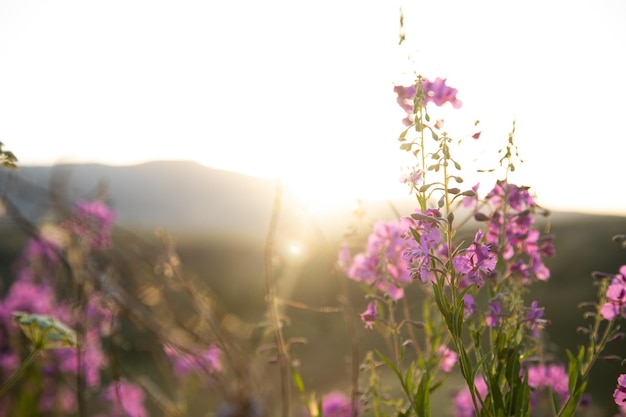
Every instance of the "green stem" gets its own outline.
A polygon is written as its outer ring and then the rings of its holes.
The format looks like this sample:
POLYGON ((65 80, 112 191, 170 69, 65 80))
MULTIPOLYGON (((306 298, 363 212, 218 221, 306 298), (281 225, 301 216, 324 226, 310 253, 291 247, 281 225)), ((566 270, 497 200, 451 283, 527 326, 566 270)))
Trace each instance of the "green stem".
POLYGON ((19 379, 26 370, 32 363, 41 349, 35 347, 28 355, 18 368, 0 387, 0 396, 4 395, 8 389, 12 387, 15 382, 19 379))

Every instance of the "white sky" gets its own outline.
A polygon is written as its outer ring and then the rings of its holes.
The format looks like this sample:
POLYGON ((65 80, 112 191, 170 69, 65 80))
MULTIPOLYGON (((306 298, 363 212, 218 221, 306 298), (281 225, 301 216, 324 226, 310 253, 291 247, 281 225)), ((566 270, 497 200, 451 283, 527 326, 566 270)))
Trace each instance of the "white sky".
POLYGON ((264 176, 280 176, 290 186, 297 185, 308 200, 398 195, 406 192, 397 181, 404 159, 395 139, 402 128, 402 110, 396 105, 391 83, 413 80, 402 73, 415 70, 428 77, 445 76, 464 104, 462 110, 446 110, 446 120, 483 121, 482 142, 504 144, 513 119, 517 119, 517 140, 524 162, 512 180, 532 187, 547 208, 626 214, 624 100, 626 93, 626 2, 619 0, 404 1, 408 42, 403 49, 398 47, 398 0, 242 0, 238 1, 134 0, 0 0, 0 139, 25 165, 93 161, 114 164, 126 164, 158 159, 193 159, 210 166, 264 176), (409 52, 414 60, 413 65, 405 59, 409 52))

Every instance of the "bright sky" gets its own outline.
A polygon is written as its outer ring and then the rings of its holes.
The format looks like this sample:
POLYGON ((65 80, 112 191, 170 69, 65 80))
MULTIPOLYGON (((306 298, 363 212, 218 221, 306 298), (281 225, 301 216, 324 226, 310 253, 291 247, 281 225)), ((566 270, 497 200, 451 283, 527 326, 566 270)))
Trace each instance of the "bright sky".
POLYGON ((92 161, 113 164, 127 164, 159 159, 193 159, 209 166, 282 179, 310 201, 319 203, 323 199, 403 195, 407 192, 398 182, 399 172, 408 162, 396 143, 403 115, 392 91, 393 82, 412 82, 412 70, 429 77, 446 76, 464 104, 461 110, 444 109, 446 120, 468 124, 477 118, 482 121, 484 144, 504 144, 514 118, 518 121, 516 138, 524 163, 511 180, 531 186, 547 208, 626 214, 624 100, 626 96, 626 2, 618 0, 404 1, 407 44, 398 48, 399 0, 241 0, 237 1, 137 0, 0 0, 0 139, 25 165, 92 161))

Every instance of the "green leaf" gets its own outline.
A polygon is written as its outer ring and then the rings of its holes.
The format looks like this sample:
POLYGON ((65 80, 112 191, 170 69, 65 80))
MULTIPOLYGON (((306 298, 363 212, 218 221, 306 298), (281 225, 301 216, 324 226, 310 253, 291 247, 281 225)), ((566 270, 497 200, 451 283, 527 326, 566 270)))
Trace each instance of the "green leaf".
POLYGON ((422 375, 414 401, 416 409, 416 412, 419 417, 430 417, 430 376, 428 372, 422 375))
POLYGON ((402 375, 398 369, 396 367, 391 360, 378 351, 376 351, 376 353, 379 357, 396 375, 399 379, 400 381, 404 381, 402 375))

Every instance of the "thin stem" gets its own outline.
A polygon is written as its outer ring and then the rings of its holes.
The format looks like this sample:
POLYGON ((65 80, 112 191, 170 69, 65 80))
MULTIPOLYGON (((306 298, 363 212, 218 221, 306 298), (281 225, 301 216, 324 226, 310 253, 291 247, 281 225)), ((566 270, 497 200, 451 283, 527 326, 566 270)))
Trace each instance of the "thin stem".
POLYGON ((265 247, 265 265, 266 293, 269 317, 278 354, 278 359, 280 368, 282 401, 282 417, 289 417, 290 386, 289 381, 290 361, 283 335, 278 304, 277 287, 274 275, 273 261, 274 249, 274 242, 282 200, 282 188, 280 183, 277 182, 275 200, 265 247))
POLYGON ((360 358, 359 347, 356 333, 356 329, 354 317, 354 310, 351 301, 348 287, 346 284, 346 280, 343 276, 340 280, 340 287, 344 297, 342 301, 344 305, 343 310, 347 326, 350 341, 351 355, 351 366, 352 412, 351 417, 357 417, 359 411, 358 404, 359 398, 358 377, 359 379, 360 358))
POLYGON ((29 353, 28 355, 20 365, 6 381, 0 387, 0 396, 4 395, 9 388, 19 379, 26 370, 32 363, 41 349, 34 347, 29 353))

